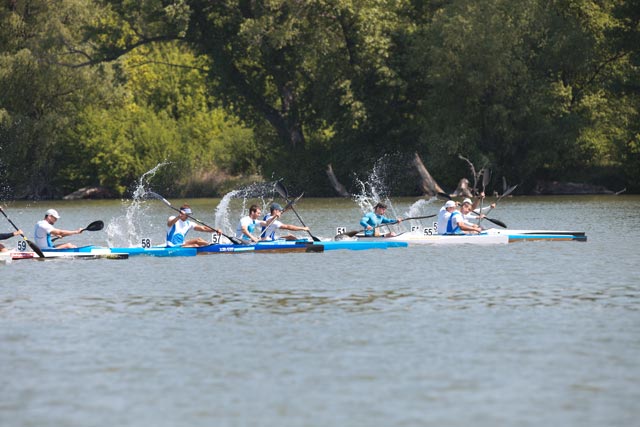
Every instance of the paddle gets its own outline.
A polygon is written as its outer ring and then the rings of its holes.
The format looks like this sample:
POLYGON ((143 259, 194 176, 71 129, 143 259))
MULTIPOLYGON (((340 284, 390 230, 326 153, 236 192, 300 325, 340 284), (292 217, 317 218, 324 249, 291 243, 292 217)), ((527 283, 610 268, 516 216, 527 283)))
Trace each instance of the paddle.
MULTIPOLYGON (((518 184, 516 184, 508 189, 501 195, 497 198, 495 202, 496 204, 503 198, 509 195, 517 188, 518 184)), ((497 225, 504 228, 507 228, 506 224, 500 221, 486 217, 487 214, 494 208, 490 208, 485 215, 486 216, 483 217, 497 225)), ((480 218, 480 219, 478 223, 479 225, 480 223, 483 218, 480 218)), ((474 213, 480 215, 479 213, 474 211, 474 213)))
MULTIPOLYGON (((178 208, 174 207, 169 201, 160 195, 154 192, 148 191, 145 193, 156 199, 160 200, 172 209, 178 212, 183 212, 178 208)), ((238 245, 244 245, 248 243, 246 243, 236 237, 227 235, 221 232, 220 234, 230 240, 233 244, 238 245)), ((212 229, 216 229, 210 226, 187 213, 187 217, 188 217, 202 225, 203 225, 212 229)))
MULTIPOLYGON (((33 242, 27 239, 24 235, 25 234, 20 233, 21 236, 31 248, 39 257, 44 258, 44 254, 38 246, 33 242)), ((19 229, 6 214, 2 208, 0 206, 0 211, 14 228, 17 232, 19 229)))
MULTIPOLYGON (((339 234, 334 237, 343 236, 353 237, 359 233, 367 231, 365 230, 367 229, 364 229, 360 230, 354 230, 339 234)), ((439 214, 434 214, 425 216, 410 217, 404 218, 403 221, 422 219, 423 219, 435 217, 439 214)), ((389 223, 381 224, 379 227, 383 225, 385 226, 389 225, 393 225, 398 223, 398 221, 397 221, 389 223)))
MULTIPOLYGON (((289 194, 286 188, 281 181, 277 181, 275 187, 277 192, 289 203, 289 194)), ((293 206, 291 204, 291 208, 304 228, 307 227, 293 206)), ((314 242, 320 242, 321 240, 315 236, 307 229, 307 233, 308 233, 314 242)))
MULTIPOLYGON (((99 220, 91 223, 86 227, 81 230, 84 231, 99 231, 103 229, 104 225, 103 221, 99 220)), ((63 237, 56 237, 52 239, 52 243, 53 242, 63 237)))
MULTIPOLYGON (((490 170, 486 168, 483 169, 482 191, 482 195, 484 196, 485 190, 487 185, 488 185, 490 178, 490 170)), ((480 201, 480 212, 482 212, 483 207, 484 197, 483 196, 480 201)), ((482 217, 478 223, 479 226, 482 217)))
MULTIPOLYGON (((504 228, 507 228, 506 224, 499 220, 486 217, 486 214, 484 218, 485 218, 491 222, 492 222, 497 225, 504 228)), ((448 200, 452 200, 452 199, 448 194, 440 192, 436 193, 448 200)), ((517 185, 511 188, 509 192, 505 192, 505 194, 504 194, 496 200, 496 203, 503 197, 509 194, 517 185)), ((476 211, 472 211, 476 214, 478 215, 480 214, 476 211)))

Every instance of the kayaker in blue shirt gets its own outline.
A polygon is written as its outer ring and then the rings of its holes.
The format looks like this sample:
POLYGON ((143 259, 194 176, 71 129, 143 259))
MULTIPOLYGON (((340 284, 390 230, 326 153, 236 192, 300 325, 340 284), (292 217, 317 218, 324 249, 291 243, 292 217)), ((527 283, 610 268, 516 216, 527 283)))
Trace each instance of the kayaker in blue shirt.
POLYGON ((471 224, 465 221, 465 217, 471 210, 472 205, 471 200, 465 200, 461 206, 459 211, 455 210, 451 213, 447 222, 446 233, 447 235, 458 234, 473 234, 481 232, 481 227, 475 224, 471 224))
POLYGON ((372 236, 391 237, 397 235, 391 231, 385 234, 380 234, 378 228, 381 224, 398 223, 402 222, 402 218, 391 219, 384 216, 387 206, 383 203, 379 202, 374 207, 374 211, 369 213, 362 217, 360 224, 365 230, 365 236, 372 236))
POLYGON ((196 247, 209 245, 209 242, 199 237, 198 238, 186 239, 187 233, 192 229, 196 231, 222 234, 221 229, 214 229, 207 226, 197 224, 189 220, 189 215, 193 214, 189 204, 185 204, 180 207, 180 213, 176 216, 170 216, 167 221, 166 247, 171 247, 177 246, 186 247, 196 247))

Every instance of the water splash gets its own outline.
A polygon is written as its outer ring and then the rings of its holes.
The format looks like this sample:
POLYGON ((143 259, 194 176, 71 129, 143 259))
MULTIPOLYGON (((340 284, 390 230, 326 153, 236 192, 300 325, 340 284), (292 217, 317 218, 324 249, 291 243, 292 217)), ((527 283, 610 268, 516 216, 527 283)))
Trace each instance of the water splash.
POLYGON ((223 230, 234 230, 229 218, 231 200, 241 191, 238 190, 234 190, 224 195, 215 210, 215 226, 223 230))
MULTIPOLYGON (((377 203, 381 202, 387 205, 387 217, 392 218, 403 217, 401 218, 424 216, 434 214, 433 209, 433 204, 438 202, 437 196, 429 199, 419 199, 410 206, 406 212, 400 213, 390 198, 389 188, 390 186, 389 182, 393 174, 397 172, 395 165, 398 161, 397 156, 391 155, 385 155, 376 161, 371 171, 365 180, 361 180, 355 177, 355 182, 360 191, 353 196, 353 200, 360 208, 363 214, 371 212, 377 203)), ((412 226, 421 226, 421 220, 410 220, 412 221, 390 226, 397 232, 406 231, 412 226)))
POLYGON ((149 191, 150 181, 161 168, 171 163, 168 162, 162 162, 143 174, 136 183, 132 191, 132 199, 128 201, 123 200, 122 203, 125 210, 125 214, 112 219, 105 228, 108 244, 112 247, 133 246, 140 245, 142 238, 148 237, 152 231, 154 235, 164 233, 158 224, 154 229, 153 225, 148 224, 148 212, 152 205, 145 203, 145 194, 149 191), (143 230, 143 224, 147 227, 143 230))
POLYGON ((413 217, 429 215, 434 213, 431 205, 435 202, 437 203, 439 199, 435 196, 428 199, 420 199, 413 203, 402 217, 413 217))
POLYGON ((234 233, 236 228, 235 221, 248 214, 248 207, 253 204, 255 199, 261 200, 257 204, 261 207, 262 211, 266 211, 276 196, 275 182, 265 182, 263 183, 255 183, 239 189, 231 191, 223 196, 215 210, 215 226, 224 230, 230 230, 234 233), (232 212, 232 200, 240 200, 241 206, 238 212, 232 212), (230 222, 232 217, 234 222, 230 222))
POLYGON ((387 165, 388 155, 385 155, 376 161, 370 173, 364 181, 355 176, 354 179, 359 191, 353 197, 354 202, 359 206, 363 214, 372 211, 374 206, 379 202, 383 202, 388 206, 387 210, 395 215, 395 209, 392 202, 389 197, 388 186, 386 182, 387 176, 387 165))

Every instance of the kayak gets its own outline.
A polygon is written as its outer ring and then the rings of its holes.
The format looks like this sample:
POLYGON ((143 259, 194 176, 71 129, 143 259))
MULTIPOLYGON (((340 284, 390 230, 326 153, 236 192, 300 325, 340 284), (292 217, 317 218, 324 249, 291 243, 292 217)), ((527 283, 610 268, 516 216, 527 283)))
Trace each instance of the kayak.
POLYGON ((426 234, 421 231, 416 230, 414 231, 402 233, 392 237, 385 237, 365 236, 362 234, 358 234, 354 237, 361 241, 379 241, 403 243, 407 244, 411 246, 416 245, 459 245, 463 244, 480 245, 488 245, 507 244, 510 238, 506 235, 480 233, 482 234, 462 235, 448 235, 426 234))
POLYGON ((31 259, 37 256, 34 252, 29 252, 9 251, 0 252, 0 263, 9 263, 15 260, 27 259, 31 259))
POLYGON ((584 231, 551 230, 516 230, 492 228, 485 231, 487 234, 494 235, 504 235, 508 236, 509 242, 532 241, 538 240, 547 241, 574 241, 587 242, 587 237, 584 231))
POLYGON ((238 253, 247 252, 270 253, 292 253, 301 252, 305 253, 316 252, 324 252, 325 246, 321 244, 317 245, 312 242, 304 241, 295 241, 277 240, 271 241, 259 242, 255 244, 244 245, 224 244, 213 244, 206 246, 196 248, 198 255, 203 255, 225 253, 238 253))
POLYGON ((300 244, 302 243, 317 246, 322 246, 324 251, 341 250, 358 250, 381 249, 385 249, 399 247, 406 247, 409 245, 405 242, 397 241, 376 240, 363 241, 355 239, 350 239, 331 241, 312 241, 305 239, 294 240, 276 239, 277 240, 259 242, 257 246, 268 245, 275 245, 284 246, 300 244))
MULTIPOLYGON (((504 244, 525 241, 588 241, 585 232, 579 231, 551 230, 517 230, 494 228, 485 230, 481 234, 459 235, 443 235, 431 234, 418 230, 402 233, 393 237, 368 237, 360 233, 355 236, 359 241, 369 240, 406 242, 410 245, 456 245, 463 244, 486 245, 504 244)), ((343 241, 349 241, 347 237, 343 241)), ((335 238, 340 239, 339 235, 335 238)))
POLYGON ((32 259, 36 260, 57 259, 81 259, 85 260, 94 259, 127 259, 129 254, 117 253, 113 253, 109 250, 105 250, 93 252, 73 252, 65 250, 47 249, 43 249, 44 258, 38 256, 35 252, 30 251, 18 252, 8 252, 0 253, 0 258, 3 262, 7 262, 9 260, 17 260, 32 259))
POLYGON ((169 247, 163 246, 139 247, 106 247, 90 245, 76 248, 58 249, 47 249, 43 250, 46 256, 51 253, 62 254, 77 254, 74 256, 80 256, 80 254, 95 255, 110 254, 114 255, 168 257, 187 257, 199 255, 217 254, 224 253, 243 253, 247 252, 272 253, 313 252, 321 252, 325 249, 323 245, 317 245, 307 242, 290 242, 285 245, 268 242, 260 242, 256 244, 245 245, 223 244, 213 244, 201 247, 169 247))
POLYGON ((375 240, 347 240, 329 241, 315 242, 313 243, 324 245, 325 251, 336 250, 358 250, 381 249, 396 248, 409 246, 407 242, 387 240, 375 240))

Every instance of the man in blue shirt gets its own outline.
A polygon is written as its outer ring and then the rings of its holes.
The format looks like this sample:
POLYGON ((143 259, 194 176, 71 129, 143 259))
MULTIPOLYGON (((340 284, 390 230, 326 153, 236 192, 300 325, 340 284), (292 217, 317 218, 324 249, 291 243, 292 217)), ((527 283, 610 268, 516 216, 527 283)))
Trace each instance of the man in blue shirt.
POLYGON ((362 217, 360 224, 365 228, 365 236, 372 236, 391 237, 397 235, 391 231, 385 234, 380 234, 378 229, 382 224, 397 223, 402 222, 402 218, 391 219, 384 216, 387 206, 383 203, 379 202, 374 206, 374 211, 369 213, 362 217))

